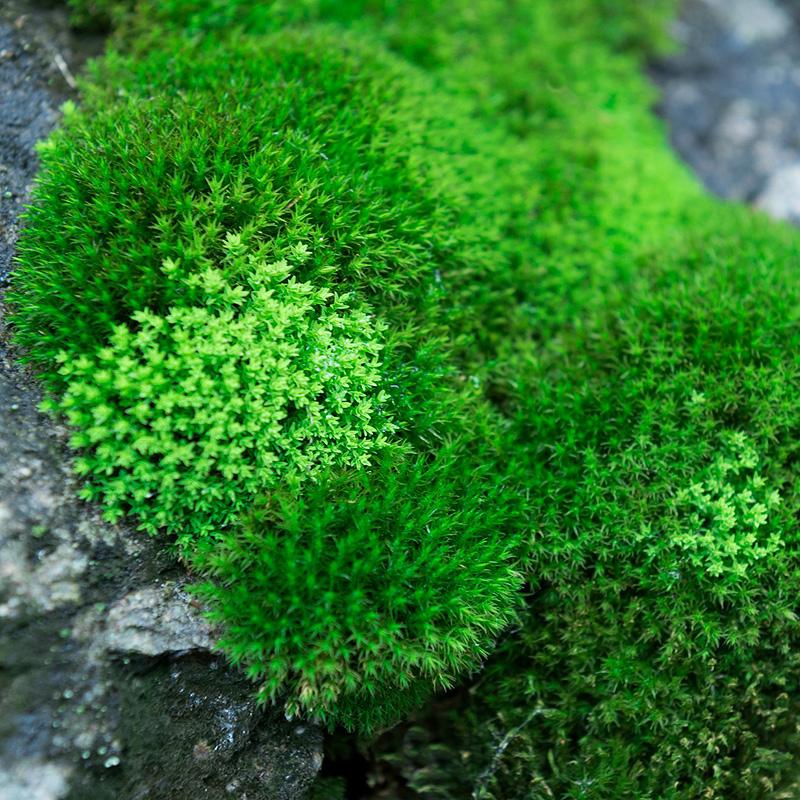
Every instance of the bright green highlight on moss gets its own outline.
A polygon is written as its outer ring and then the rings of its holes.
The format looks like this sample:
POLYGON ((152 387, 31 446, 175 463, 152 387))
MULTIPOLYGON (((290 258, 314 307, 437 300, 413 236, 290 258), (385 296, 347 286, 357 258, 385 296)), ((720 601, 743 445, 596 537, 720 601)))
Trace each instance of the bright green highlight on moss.
MULTIPOLYGON (((189 544, 194 536, 213 535, 233 524, 261 492, 283 481, 296 485, 326 469, 368 466, 373 455, 386 447, 394 426, 379 410, 389 397, 380 388, 380 327, 364 309, 351 308, 347 298, 293 279, 287 261, 267 264, 250 262, 240 273, 245 285, 227 283, 223 271, 210 269, 185 277, 185 290, 206 300, 201 307, 175 307, 163 316, 144 310, 132 314, 132 325, 119 325, 95 355, 73 358, 62 350, 60 374, 68 386, 57 406, 77 430, 71 444, 87 453, 76 460, 77 473, 93 477, 85 498, 100 497, 112 522, 131 509, 149 533, 168 527, 189 544)), ((180 264, 167 260, 163 269, 180 275, 180 264)), ((233 236, 226 244, 232 254, 241 243, 233 236)), ((302 258, 308 249, 297 245, 302 258)))
MULTIPOLYGON (((262 698, 280 701, 289 710, 368 731, 406 713, 434 689, 470 681, 454 710, 440 711, 427 741, 392 755, 420 796, 605 800, 764 800, 796 792, 800 658, 797 459, 800 424, 800 327, 796 232, 708 198, 673 157, 651 112, 654 95, 641 76, 641 55, 661 46, 671 3, 576 0, 385 2, 174 0, 115 5, 117 53, 96 67, 82 104, 43 150, 43 169, 12 292, 18 338, 53 387, 55 405, 73 403, 91 491, 146 526, 169 528, 204 581, 199 590, 224 628, 224 648, 253 677, 262 698), (172 372, 191 381, 160 446, 144 464, 131 458, 128 438, 86 443, 101 407, 134 428, 138 398, 130 387, 100 389, 102 355, 125 349, 133 369, 148 369, 181 350, 176 336, 224 342, 224 354, 184 346, 172 372), (359 365, 306 397, 333 412, 335 434, 310 430, 304 405, 258 381, 252 362, 322 335, 359 365), (268 279, 280 308, 315 308, 287 321, 278 309, 257 313, 253 271, 283 264, 290 273, 268 279), (245 385, 259 400, 222 435, 206 409, 235 407, 245 385), (175 447, 211 444, 212 463, 174 456, 175 447), (232 364, 212 397, 202 405, 194 388, 232 364), (229 503, 203 493, 237 489, 229 503), (168 475, 180 492, 151 487, 168 475), (281 339, 264 333, 281 318, 281 339), (481 673, 469 676, 500 640, 481 673), (247 468, 229 480, 233 459, 247 468)), ((295 357, 271 375, 312 381, 311 362, 295 357)))
POLYGON ((785 546, 783 540, 769 524, 770 516, 780 505, 780 492, 769 485, 757 469, 759 462, 758 454, 743 434, 732 434, 724 453, 717 457, 702 479, 677 493, 676 502, 679 508, 686 509, 689 514, 685 534, 675 536, 675 546, 686 550, 693 565, 704 565, 710 574, 715 577, 728 573, 742 578, 753 561, 777 555, 779 550, 785 546), (771 530, 766 538, 763 532, 771 530))

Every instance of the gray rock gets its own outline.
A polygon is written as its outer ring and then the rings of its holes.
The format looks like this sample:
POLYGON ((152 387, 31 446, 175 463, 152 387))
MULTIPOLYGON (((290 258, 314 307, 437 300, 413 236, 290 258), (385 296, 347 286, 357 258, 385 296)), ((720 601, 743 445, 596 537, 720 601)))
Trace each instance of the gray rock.
POLYGON ((768 180, 766 185, 755 201, 756 206, 774 218, 793 222, 800 223, 800 163, 794 163, 773 173, 768 180))
POLYGON ((661 91, 660 111, 666 119, 674 147, 711 191, 723 197, 752 202, 760 195, 771 176, 800 160, 800 9, 778 0, 685 0, 676 32, 683 46, 673 55, 654 64, 650 73, 661 91))
MULTIPOLYGON (((67 430, 37 410, 42 395, 36 381, 17 365, 2 328, 2 307, 0 303, 0 800, 216 800, 220 798, 294 800, 304 797, 322 762, 322 735, 317 727, 288 722, 278 709, 256 706, 253 684, 212 652, 214 633, 185 589, 189 577, 164 545, 130 529, 105 523, 96 509, 79 501, 66 444, 67 430)), ((63 8, 47 11, 24 0, 0 0, 0 280, 10 265, 20 214, 36 169, 34 145, 58 121, 60 104, 72 93, 55 53, 61 54, 69 76, 86 54, 84 43, 67 35, 63 8)))
POLYGON ((758 42, 766 42, 786 36, 791 26, 791 17, 782 7, 771 0, 702 0, 716 14, 720 22, 727 30, 730 36, 743 45, 751 45, 758 42))
POLYGON ((36 759, 24 759, 19 761, 9 769, 0 769, 0 800, 59 800, 65 796, 68 790, 68 779, 71 771, 69 767, 51 762, 43 762, 36 759))
POLYGON ((184 653, 194 651, 212 651, 216 635, 211 625, 203 616, 199 608, 193 605, 190 597, 182 586, 173 582, 167 582, 161 586, 144 588, 130 593, 115 603, 109 611, 106 622, 105 646, 110 652, 154 656, 173 653, 184 653))
POLYGON ((34 144, 50 131, 58 119, 60 104, 72 94, 73 75, 87 58, 100 53, 103 40, 97 36, 74 37, 68 32, 65 7, 43 11, 40 4, 18 0, 1 0, 0 5, 0 18, 3 24, 0 34, 0 146, 0 280, 10 267, 14 241, 17 236, 19 215, 23 207, 35 166, 34 144))

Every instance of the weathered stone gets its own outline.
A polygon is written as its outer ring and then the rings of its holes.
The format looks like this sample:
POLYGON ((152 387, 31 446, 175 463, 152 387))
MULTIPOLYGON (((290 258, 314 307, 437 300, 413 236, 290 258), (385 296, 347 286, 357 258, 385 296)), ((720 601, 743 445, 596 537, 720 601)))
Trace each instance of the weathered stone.
POLYGON ((782 7, 771 0, 702 0, 706 5, 714 11, 731 37, 744 45, 751 45, 758 42, 766 42, 786 36, 791 26, 791 17, 782 7))
POLYGON ((68 779, 71 771, 68 766, 34 759, 21 759, 8 769, 0 768, 0 800, 60 800, 68 790, 68 779))
POLYGON ((213 629, 197 607, 192 604, 190 596, 181 586, 172 581, 157 587, 149 587, 132 592, 115 603, 109 611, 106 623, 105 647, 112 652, 155 656, 165 654, 212 650, 215 638, 213 629))
POLYGON ((800 162, 800 11, 790 3, 768 0, 686 0, 675 30, 682 46, 672 55, 652 66, 651 74, 663 93, 659 109, 669 124, 669 134, 676 149, 710 190, 723 197, 752 202, 760 195, 773 174, 800 162))
POLYGON ((756 206, 774 218, 800 223, 800 163, 796 163, 777 171, 771 175, 765 187, 756 200, 756 206))

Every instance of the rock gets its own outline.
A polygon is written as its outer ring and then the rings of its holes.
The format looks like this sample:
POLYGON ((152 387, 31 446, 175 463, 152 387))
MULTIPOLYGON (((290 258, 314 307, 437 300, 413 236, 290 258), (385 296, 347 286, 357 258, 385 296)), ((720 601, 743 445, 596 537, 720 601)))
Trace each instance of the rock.
POLYGON ((99 37, 74 37, 69 34, 65 8, 43 11, 39 4, 17 0, 1 0, 0 5, 0 88, 0 116, 2 135, 0 139, 0 280, 10 267, 12 247, 18 228, 18 218, 24 204, 35 165, 34 144, 49 132, 58 119, 60 104, 70 96, 71 90, 57 63, 62 63, 71 75, 87 58, 100 52, 102 41, 99 37))
POLYGON ((776 171, 769 179, 763 190, 756 199, 755 205, 773 218, 790 221, 800 225, 800 161, 776 171))
POLYGON ((155 656, 165 654, 212 650, 215 638, 213 628, 193 604, 190 597, 182 586, 173 582, 168 582, 160 586, 144 588, 130 593, 115 603, 108 612, 106 623, 105 647, 112 652, 155 656))
POLYGON ((748 145, 758 138, 760 130, 758 119, 758 110, 752 102, 744 97, 735 100, 725 109, 717 124, 716 135, 724 147, 735 148, 740 148, 748 145))
MULTIPOLYGON (((102 520, 96 508, 78 501, 63 425, 37 411, 42 396, 36 381, 16 364, 3 331, 0 307, 0 800, 247 800, 301 800, 314 780, 322 761, 322 735, 318 727, 288 722, 279 709, 257 707, 253 684, 212 652, 215 633, 186 591, 188 575, 160 541, 102 520)), ((58 108, 72 90, 52 61, 55 47, 75 70, 82 43, 67 36, 63 7, 46 10, 25 0, 1 0, 0 11, 0 115, 0 279, 11 264, 18 223, 36 168, 34 145, 59 120, 58 108)))
POLYGON ((791 21, 789 14, 772 0, 703 0, 707 6, 715 12, 733 39, 746 46, 759 42, 765 42, 781 38, 789 32, 791 21))
POLYGON ((66 604, 78 602, 81 596, 79 581, 88 563, 86 555, 70 543, 60 543, 50 552, 43 552, 37 560, 32 562, 20 541, 3 537, 0 541, 0 552, 3 560, 0 566, 0 584, 5 600, 0 603, 0 619, 11 619, 34 611, 43 612, 51 611, 66 604))
POLYGON ((118 662, 112 677, 119 720, 116 733, 125 748, 115 748, 113 742, 104 754, 92 749, 87 762, 92 766, 73 776, 71 800, 110 800, 120 798, 189 798, 247 800, 296 800, 305 796, 322 763, 322 734, 318 728, 289 722, 273 710, 257 707, 251 682, 205 654, 170 661, 144 662, 141 671, 118 662))
POLYGON ((776 0, 685 0, 676 32, 683 46, 672 55, 653 64, 651 74, 662 94, 659 110, 666 120, 674 147, 711 191, 725 198, 754 202, 772 175, 800 161, 800 12, 789 3, 776 0))
POLYGON ((42 762, 36 759, 23 759, 18 762, 9 770, 0 769, 0 800, 58 800, 66 795, 70 769, 66 766, 48 762, 42 762))

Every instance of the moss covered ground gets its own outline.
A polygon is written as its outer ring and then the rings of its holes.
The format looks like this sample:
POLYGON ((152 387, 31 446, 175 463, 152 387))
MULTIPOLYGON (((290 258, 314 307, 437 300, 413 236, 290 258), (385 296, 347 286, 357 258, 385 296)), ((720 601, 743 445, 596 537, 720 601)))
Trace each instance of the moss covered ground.
POLYGON ((745 210, 708 198, 669 151, 642 68, 645 56, 664 46, 672 2, 565 0, 383 2, 146 0, 137 5, 76 3, 78 13, 116 25, 109 54, 85 78, 82 101, 47 144, 10 297, 18 342, 51 387, 50 407, 73 424, 77 468, 111 519, 129 516, 150 533, 166 532, 201 581, 198 590, 224 628, 222 648, 252 676, 260 696, 298 714, 369 733, 403 718, 435 692, 460 683, 459 702, 424 719, 429 735, 410 757, 409 792, 425 798, 774 798, 791 796, 798 742, 798 609, 797 460, 800 287, 794 269, 799 234, 745 210))

